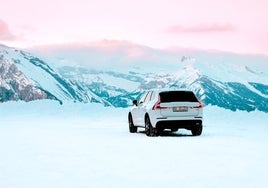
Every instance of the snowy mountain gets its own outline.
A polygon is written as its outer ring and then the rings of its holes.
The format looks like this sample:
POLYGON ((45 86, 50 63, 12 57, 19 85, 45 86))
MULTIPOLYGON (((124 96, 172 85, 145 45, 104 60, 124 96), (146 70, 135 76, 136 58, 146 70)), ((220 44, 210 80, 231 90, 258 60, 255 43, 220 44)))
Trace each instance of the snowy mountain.
POLYGON ((32 100, 50 98, 54 98, 44 91, 39 88, 34 86, 30 80, 12 63, 11 62, 4 59, 3 55, 1 55, 0 58, 0 71, 1 77, 0 93, 1 91, 0 101, 2 102, 10 100, 17 100, 21 99, 26 101, 30 101, 32 100))
POLYGON ((24 51, 0 45, 0 71, 1 75, 0 86, 0 101, 3 102, 11 100, 20 100, 29 101, 39 99, 50 99, 57 100, 61 103, 65 101, 93 102, 97 102, 101 103, 105 105, 110 105, 101 98, 95 95, 89 91, 85 91, 80 85, 64 78, 57 73, 46 63, 42 60, 37 57, 30 54, 24 51))
POLYGON ((122 41, 104 41, 100 43, 77 44, 37 48, 29 50, 34 56, 22 51, 8 48, 1 47, 3 55, 16 65, 32 82, 34 86, 50 94, 60 101, 69 100, 85 102, 94 102, 101 103, 107 106, 126 107, 132 104, 132 100, 138 98, 145 90, 153 88, 185 88, 193 90, 204 103, 218 106, 235 111, 240 110, 252 111, 256 110, 268 112, 268 73, 267 69, 268 63, 268 57, 263 56, 243 55, 239 55, 227 53, 179 49, 158 50, 122 41), (40 70, 39 74, 30 74, 28 70, 30 66, 40 70), (3 48, 8 52, 3 54, 3 48), (24 66, 20 66, 22 63, 17 62, 24 62, 24 66), (41 79, 39 75, 45 75, 41 79))
POLYGON ((131 71, 126 73, 122 73, 110 71, 104 71, 90 70, 83 68, 72 69, 72 67, 63 67, 59 70, 63 77, 73 80, 86 88, 91 90, 97 95, 108 101, 116 107, 126 107, 131 104, 131 101, 139 96, 145 90, 156 88, 186 88, 194 91, 197 95, 204 103, 218 106, 235 111, 236 110, 242 110, 251 111, 258 110, 268 112, 268 85, 266 85, 262 82, 257 82, 253 80, 250 80, 246 82, 228 81, 217 80, 206 75, 199 69, 190 64, 186 64, 184 67, 174 74, 164 73, 155 73, 139 74, 141 73, 131 71))
POLYGON ((58 63, 58 71, 64 78, 69 79, 92 91, 97 95, 108 101, 113 105, 119 107, 126 107, 145 90, 153 88, 158 88, 169 87, 176 88, 187 88, 193 90, 203 101, 206 104, 216 105, 227 109, 252 111, 257 110, 268 112, 268 76, 268 57, 259 55, 241 55, 212 51, 203 51, 183 49, 172 49, 162 50, 154 49, 122 41, 108 41, 106 40, 99 43, 77 44, 47 47, 38 50, 50 60, 58 63))

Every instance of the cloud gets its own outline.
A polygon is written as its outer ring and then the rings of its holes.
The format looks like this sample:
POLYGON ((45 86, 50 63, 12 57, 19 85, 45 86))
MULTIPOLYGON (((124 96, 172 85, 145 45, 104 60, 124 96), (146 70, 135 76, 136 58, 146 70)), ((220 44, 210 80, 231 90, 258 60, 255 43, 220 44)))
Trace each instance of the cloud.
POLYGON ((12 33, 11 33, 8 27, 7 23, 0 19, 0 40, 11 41, 15 40, 18 38, 12 33))
POLYGON ((201 25, 189 26, 177 25, 171 26, 166 29, 166 32, 176 34, 188 33, 188 34, 205 33, 203 34, 208 33, 225 32, 232 32, 236 30, 236 29, 233 25, 229 24, 199 24, 201 25))

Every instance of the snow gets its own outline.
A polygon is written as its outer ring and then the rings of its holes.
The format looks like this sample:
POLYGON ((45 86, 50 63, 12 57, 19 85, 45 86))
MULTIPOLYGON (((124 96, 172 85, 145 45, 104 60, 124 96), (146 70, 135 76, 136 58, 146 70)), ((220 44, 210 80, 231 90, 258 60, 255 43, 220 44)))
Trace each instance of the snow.
POLYGON ((248 188, 255 187, 262 188, 267 187, 268 169, 268 114, 256 111, 249 113, 240 111, 234 112, 211 106, 204 107, 204 133, 198 137, 190 136, 190 131, 180 130, 176 134, 166 133, 159 137, 147 137, 140 128, 138 133, 132 134, 128 132, 127 117, 128 109, 106 107, 96 104, 66 103, 60 106, 58 102, 44 101, 35 101, 30 103, 20 102, 9 102, 0 104, 0 188, 57 188, 62 187, 66 188, 111 187, 154 187, 215 188, 235 188, 239 187, 248 188))

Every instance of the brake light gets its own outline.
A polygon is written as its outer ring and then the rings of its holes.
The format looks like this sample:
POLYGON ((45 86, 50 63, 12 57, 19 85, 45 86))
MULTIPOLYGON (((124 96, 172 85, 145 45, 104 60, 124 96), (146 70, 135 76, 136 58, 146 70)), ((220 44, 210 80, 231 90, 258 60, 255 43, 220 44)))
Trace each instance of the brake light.
POLYGON ((159 95, 158 98, 158 99, 156 103, 154 104, 153 109, 154 110, 161 110, 159 109, 163 110, 170 109, 167 107, 160 107, 161 100, 159 95))
POLYGON ((158 96, 158 99, 156 103, 154 104, 153 109, 154 110, 159 110, 160 109, 160 105, 161 101, 160 96, 158 96))
POLYGON ((202 108, 203 108, 204 104, 203 105, 202 101, 199 100, 198 103, 199 101, 199 105, 197 106, 192 107, 192 109, 198 110, 202 108))

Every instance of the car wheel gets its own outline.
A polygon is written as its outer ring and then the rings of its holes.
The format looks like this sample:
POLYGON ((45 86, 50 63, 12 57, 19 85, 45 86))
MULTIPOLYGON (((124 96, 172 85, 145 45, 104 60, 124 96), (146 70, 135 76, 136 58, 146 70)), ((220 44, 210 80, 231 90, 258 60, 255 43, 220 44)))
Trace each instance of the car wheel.
POLYGON ((161 136, 164 132, 164 130, 159 128, 157 129, 156 130, 156 136, 161 136))
POLYGON ((133 121, 131 114, 130 113, 128 117, 129 127, 129 132, 132 133, 136 133, 137 132, 137 128, 138 127, 134 126, 133 121))
POLYGON ((194 127, 191 131, 193 136, 197 136, 201 135, 203 127, 202 125, 198 125, 194 127))
POLYGON ((146 135, 152 137, 152 136, 156 136, 156 129, 153 128, 151 124, 150 120, 148 116, 146 116, 145 121, 145 131, 146 135))

